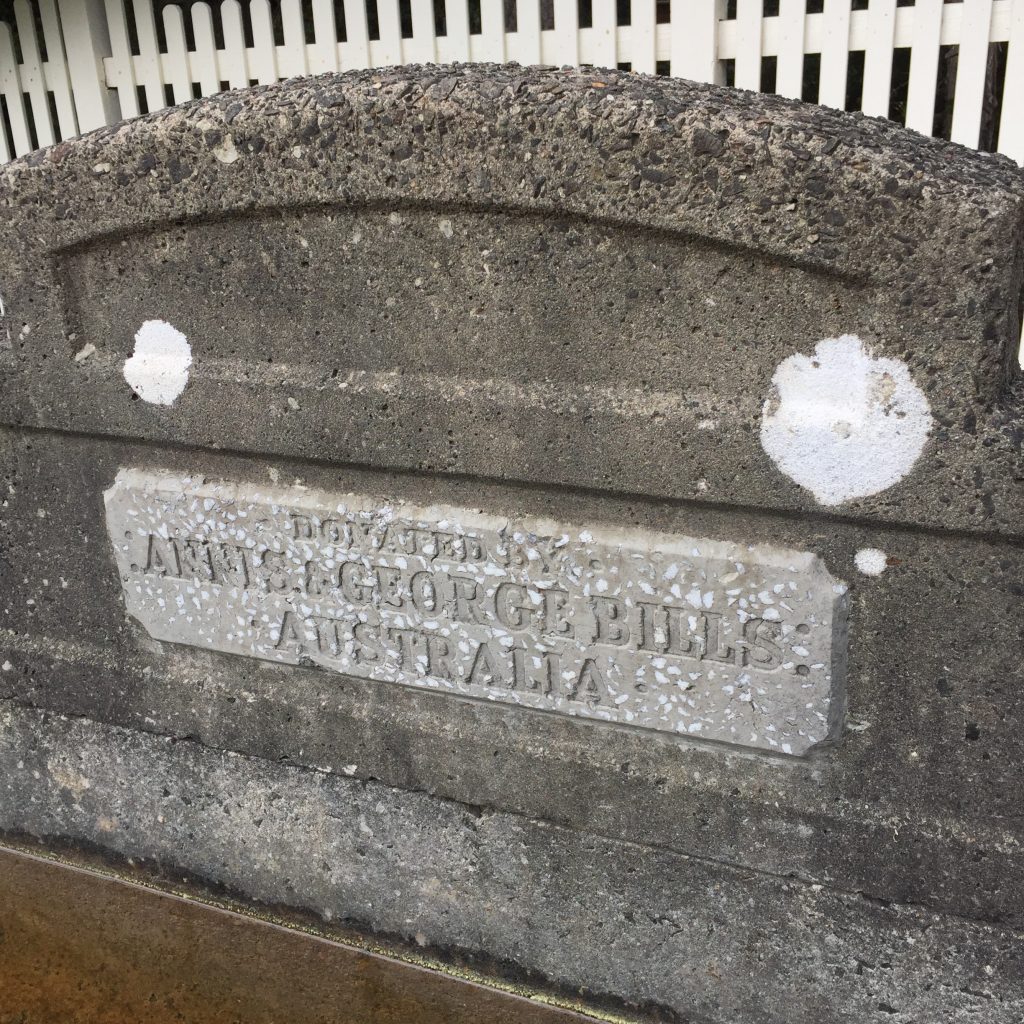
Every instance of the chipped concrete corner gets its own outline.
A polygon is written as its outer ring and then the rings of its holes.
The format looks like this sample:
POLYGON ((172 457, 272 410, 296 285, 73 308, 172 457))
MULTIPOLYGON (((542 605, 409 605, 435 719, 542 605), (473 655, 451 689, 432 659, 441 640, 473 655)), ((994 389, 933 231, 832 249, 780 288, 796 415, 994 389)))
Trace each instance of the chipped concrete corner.
POLYGON ((618 1019, 745 1024, 1005 1024, 1024 1020, 1024 677, 1019 634, 1024 615, 1024 391, 1015 367, 1024 261, 1024 175, 1006 160, 906 133, 892 124, 743 92, 624 73, 469 66, 335 74, 221 95, 111 127, 0 167, 0 840, 103 862, 208 900, 227 889, 249 909, 339 937, 344 928, 455 971, 463 966, 618 1019))

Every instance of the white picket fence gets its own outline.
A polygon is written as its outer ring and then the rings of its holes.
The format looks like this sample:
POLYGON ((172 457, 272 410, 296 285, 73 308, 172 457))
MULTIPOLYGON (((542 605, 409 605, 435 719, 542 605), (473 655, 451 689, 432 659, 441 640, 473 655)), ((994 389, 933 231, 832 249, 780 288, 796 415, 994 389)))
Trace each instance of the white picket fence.
POLYGON ((859 110, 887 117, 893 104, 893 62, 909 50, 909 74, 898 104, 908 127, 928 135, 933 132, 938 84, 955 54, 955 75, 942 95, 953 94, 948 134, 954 141, 977 147, 985 110, 997 112, 997 150, 1024 164, 1024 0, 915 0, 867 0, 767 0, 777 12, 767 17, 763 0, 630 0, 403 0, 233 0, 164 6, 155 0, 14 0, 12 24, 0 21, 0 161, 116 120, 220 91, 302 75, 416 62, 482 61, 609 66, 761 89, 766 58, 774 58, 774 92, 799 98, 804 87, 806 57, 821 61, 815 100, 832 108, 846 106, 851 61, 864 60, 859 110), (438 34, 437 10, 443 10, 443 33, 438 34))

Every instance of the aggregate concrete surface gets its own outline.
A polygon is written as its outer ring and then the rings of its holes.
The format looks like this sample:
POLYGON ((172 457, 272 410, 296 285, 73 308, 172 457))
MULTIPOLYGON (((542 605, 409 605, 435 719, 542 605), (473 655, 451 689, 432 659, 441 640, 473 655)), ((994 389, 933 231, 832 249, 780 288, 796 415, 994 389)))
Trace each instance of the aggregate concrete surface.
POLYGON ((1024 1017, 1024 860, 1020 794, 1024 779, 1024 502, 1021 498, 1024 391, 1015 369, 1020 313, 1024 179, 1015 164, 867 119, 760 95, 607 71, 505 67, 408 68, 327 76, 221 95, 93 133, 0 167, 0 839, 74 849, 301 912, 535 984, 611 1012, 708 1024, 1016 1023, 1024 1017), (251 487, 296 487, 530 519, 806 551, 849 588, 844 708, 829 742, 792 757, 267 661, 156 640, 127 611, 102 497, 124 468, 251 487))

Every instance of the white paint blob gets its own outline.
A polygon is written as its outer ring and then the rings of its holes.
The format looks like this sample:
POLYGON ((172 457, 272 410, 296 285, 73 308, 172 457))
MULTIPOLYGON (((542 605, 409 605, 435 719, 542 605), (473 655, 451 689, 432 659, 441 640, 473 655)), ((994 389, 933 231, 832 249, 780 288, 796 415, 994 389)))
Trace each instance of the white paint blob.
POLYGON ((761 439, 763 448, 783 473, 812 492, 819 503, 830 506, 883 491, 905 477, 920 455, 933 424, 927 399, 913 380, 906 365, 898 359, 873 356, 856 335, 845 335, 820 341, 813 355, 795 354, 780 362, 773 377, 773 389, 762 410, 761 439))
POLYGON ((854 560, 857 569, 862 573, 869 576, 880 576, 887 567, 887 556, 885 552, 879 549, 871 548, 865 548, 856 552, 854 560))
POLYGON ((192 358, 190 346, 185 335, 163 320, 147 320, 135 335, 134 354, 126 360, 123 369, 125 379, 135 393, 145 401, 155 404, 172 405, 187 385, 192 358))

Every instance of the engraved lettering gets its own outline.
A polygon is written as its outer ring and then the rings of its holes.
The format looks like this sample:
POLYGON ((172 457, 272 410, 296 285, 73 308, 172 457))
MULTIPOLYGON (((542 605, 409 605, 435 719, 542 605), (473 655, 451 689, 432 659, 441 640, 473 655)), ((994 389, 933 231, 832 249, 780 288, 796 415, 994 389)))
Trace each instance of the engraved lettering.
POLYGON ((442 636, 432 635, 427 637, 427 674, 450 682, 455 679, 452 663, 452 650, 448 639, 442 636))
POLYGON ((353 627, 353 657, 356 664, 361 665, 373 664, 381 660, 384 653, 371 627, 366 622, 356 622, 353 627))
POLYGON ((400 587, 401 573, 398 569, 387 566, 380 566, 377 570, 377 577, 380 591, 379 600, 385 606, 396 608, 402 608, 404 604, 403 594, 400 587))
POLYGON ((510 629, 517 630, 521 629, 527 624, 530 607, 526 594, 525 588, 518 584, 510 582, 504 582, 499 585, 495 594, 495 610, 499 622, 510 629))
POLYGON ((287 610, 284 614, 278 630, 278 638, 274 646, 280 650, 290 650, 301 651, 304 647, 304 631, 300 630, 299 619, 293 611, 287 610))
POLYGON ((744 655, 744 665, 770 672, 783 664, 783 653, 780 643, 782 630, 780 623, 757 619, 750 619, 743 625, 743 633, 746 644, 744 655))
POLYGON ((542 649, 528 650, 522 647, 514 647, 511 652, 513 657, 513 669, 512 688, 530 690, 549 696, 554 691, 560 672, 560 658, 557 652, 542 649))
POLYGON ((399 653, 398 662, 398 668, 408 672, 414 672, 418 670, 419 664, 419 654, 417 642, 419 637, 416 631, 411 629, 397 628, 387 628, 387 638, 398 646, 399 653))
POLYGON ((215 574, 209 542, 193 539, 186 539, 181 542, 180 549, 182 568, 182 575, 201 581, 215 581, 215 574))
POLYGON ((480 585, 476 579, 451 575, 449 579, 453 588, 454 598, 453 617, 464 623, 482 623, 486 621, 482 606, 482 596, 480 592, 480 585))
POLYGON ((313 616, 313 621, 316 629, 317 647, 320 652, 335 657, 343 651, 343 635, 339 628, 342 624, 336 619, 313 616))
POLYGON ((215 578, 226 582, 236 587, 246 587, 250 585, 253 579, 248 551, 236 545, 225 543, 215 543, 211 547, 215 578))
POLYGON ((145 572, 178 577, 182 576, 181 565, 176 545, 173 540, 165 541, 151 533, 148 538, 148 548, 145 572))
POLYGON ((590 658, 584 660, 575 683, 569 693, 569 699, 575 701, 584 701, 592 703, 600 703, 605 693, 605 685, 603 676, 595 660, 590 658))
POLYGON ((703 649, 703 641, 690 632, 689 622, 693 617, 695 624, 698 620, 684 609, 673 607, 666 607, 666 645, 664 649, 667 653, 684 657, 699 658, 703 649))
POLYGON ((486 687, 503 685, 502 677, 498 667, 498 660, 492 652, 488 643, 484 642, 477 649, 468 678, 469 685, 486 687))
POLYGON ((545 633, 561 637, 574 637, 575 629, 565 612, 569 605, 569 596, 566 591, 558 588, 551 587, 544 591, 545 633))
POLYGON ((595 642, 617 646, 624 646, 630 641, 630 630, 625 621, 626 617, 626 606, 621 600, 611 597, 595 597, 593 600, 596 625, 595 642))
POLYGON ((364 569, 361 564, 354 562, 346 562, 340 567, 339 580, 341 591, 346 599, 356 605, 363 605, 369 603, 372 593, 372 585, 367 583, 364 578, 364 569))
POLYGON ((381 681, 486 699, 492 708, 537 709, 798 756, 840 730, 847 590, 813 553, 640 530, 571 526, 450 507, 428 509, 352 495, 340 498, 298 488, 274 490, 126 469, 106 496, 108 527, 128 610, 156 639, 328 670, 381 681), (735 694, 757 694, 755 701, 739 710, 735 694))
POLYGON ((336 574, 326 570, 317 560, 308 560, 305 564, 304 590, 307 595, 316 596, 325 595, 337 586, 336 574))
POLYGON ((411 597, 415 609, 422 616, 432 615, 438 611, 439 605, 438 591, 432 572, 421 570, 412 576, 410 582, 411 597))
POLYGON ((722 615, 709 612, 703 615, 705 642, 703 655, 706 659, 729 664, 736 664, 736 648, 725 642, 723 636, 722 615))
POLYGON ((283 553, 269 550, 263 553, 261 563, 261 573, 264 584, 271 591, 282 593, 290 589, 291 581, 285 566, 283 553))

